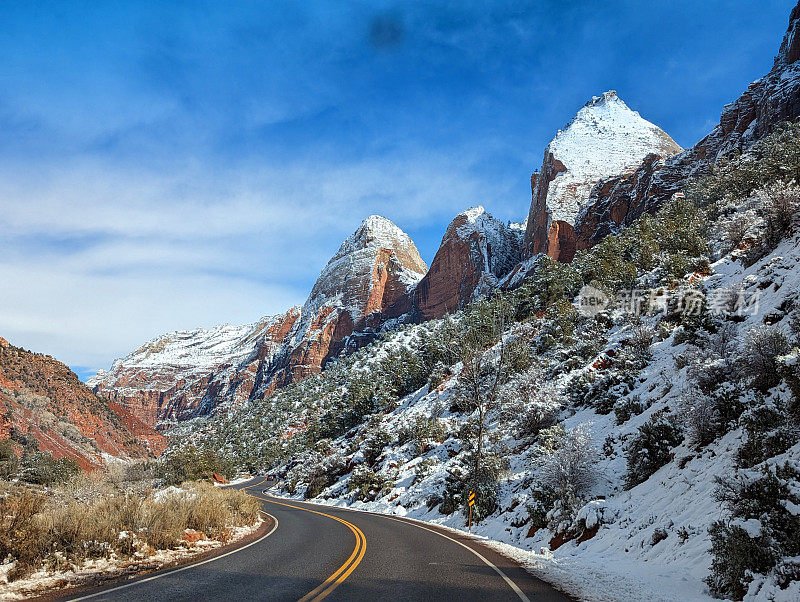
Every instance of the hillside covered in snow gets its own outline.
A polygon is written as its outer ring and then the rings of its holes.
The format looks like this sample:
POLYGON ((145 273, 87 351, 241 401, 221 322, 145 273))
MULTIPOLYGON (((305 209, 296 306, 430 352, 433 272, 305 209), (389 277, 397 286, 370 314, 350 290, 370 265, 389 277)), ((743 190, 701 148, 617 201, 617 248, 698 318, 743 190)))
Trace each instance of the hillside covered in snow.
POLYGON ((520 288, 477 301, 448 317, 398 329, 314 376, 215 419, 182 426, 175 433, 183 445, 211 446, 249 469, 268 467, 280 475, 279 493, 323 502, 412 517, 460 529, 467 528, 466 496, 477 491, 473 531, 529 565, 534 572, 584 600, 703 600, 711 596, 766 600, 794 600, 800 595, 800 470, 800 363, 800 221, 798 126, 784 126, 754 146, 750 153, 698 180, 652 217, 647 215, 567 265, 539 255, 520 288))

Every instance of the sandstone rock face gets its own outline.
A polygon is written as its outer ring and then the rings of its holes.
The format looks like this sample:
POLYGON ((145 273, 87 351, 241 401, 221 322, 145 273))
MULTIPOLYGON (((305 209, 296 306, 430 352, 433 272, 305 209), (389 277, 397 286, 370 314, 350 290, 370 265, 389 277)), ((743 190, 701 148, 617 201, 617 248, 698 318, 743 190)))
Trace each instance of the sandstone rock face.
POLYGON ((636 169, 649 154, 666 157, 679 153, 681 149, 665 132, 627 107, 613 90, 589 101, 565 128, 559 132, 546 148, 541 171, 531 178, 532 198, 525 236, 525 252, 526 258, 538 253, 545 253, 561 261, 571 261, 576 249, 576 240, 574 229, 577 217, 589 198, 593 186, 602 179, 636 169))
POLYGON ((458 214, 449 225, 427 274, 411 292, 393 308, 392 317, 408 312, 418 321, 434 319, 461 308, 476 297, 487 293, 497 287, 498 280, 505 275, 520 261, 524 231, 520 226, 508 225, 494 218, 479 206, 458 214))
POLYGON ((735 101, 724 107, 718 124, 711 133, 686 152, 664 159, 652 155, 645 158, 639 167, 632 173, 621 173, 597 183, 575 222, 577 249, 588 248, 610 233, 616 232, 620 227, 628 225, 645 212, 654 212, 684 187, 689 178, 708 169, 711 164, 733 152, 743 150, 770 132, 780 122, 800 117, 800 18, 800 3, 791 12, 788 28, 771 71, 764 77, 750 84, 747 90, 735 101))
POLYGON ((327 361, 344 350, 351 335, 382 322, 381 318, 396 301, 404 296, 417 284, 428 270, 411 238, 388 219, 374 215, 365 219, 359 227, 341 246, 322 271, 303 307, 301 324, 289 347, 292 351, 278 365, 273 378, 273 386, 280 386, 320 371, 327 361))
POLYGON ((169 333, 148 342, 125 358, 115 361, 110 371, 101 371, 88 382, 96 392, 116 402, 151 427, 161 420, 180 420, 207 413, 213 408, 221 405, 232 406, 246 400, 260 384, 259 368, 265 362, 269 362, 280 352, 285 341, 295 327, 300 314, 299 308, 292 308, 284 314, 266 317, 253 324, 241 326, 222 325, 213 328, 169 333))
POLYGON ((264 318, 255 324, 240 326, 223 325, 214 328, 171 333, 150 341, 124 359, 115 361, 110 371, 98 373, 90 382, 97 392, 109 397, 150 426, 169 420, 183 420, 215 412, 264 395, 279 387, 319 371, 324 364, 342 350, 349 335, 373 321, 422 279, 427 267, 410 238, 388 219, 370 215, 341 246, 322 271, 303 307, 294 307, 284 314, 264 318))
POLYGON ((97 397, 68 367, 49 356, 32 353, 9 344, 5 339, 0 339, 0 439, 11 438, 18 441, 22 437, 34 440, 40 450, 49 452, 56 458, 68 457, 73 459, 86 471, 103 465, 102 453, 125 459, 153 457, 158 455, 166 448, 166 439, 119 406, 97 397))

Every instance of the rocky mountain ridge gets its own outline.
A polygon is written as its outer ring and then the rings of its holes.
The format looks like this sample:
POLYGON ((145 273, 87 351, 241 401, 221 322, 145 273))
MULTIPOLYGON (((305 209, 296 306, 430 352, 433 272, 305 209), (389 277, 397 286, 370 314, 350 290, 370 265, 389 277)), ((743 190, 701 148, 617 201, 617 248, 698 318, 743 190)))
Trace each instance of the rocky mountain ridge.
POLYGON ((49 356, 33 353, 12 345, 0 337, 0 439, 11 438, 20 454, 24 445, 32 445, 39 450, 51 453, 56 459, 67 457, 74 460, 86 471, 102 466, 105 456, 129 459, 156 457, 166 448, 166 439, 118 405, 99 398, 66 366, 49 356))
POLYGON ((751 83, 740 97, 723 108, 719 123, 710 133, 691 148, 679 154, 665 158, 655 153, 648 155, 632 173, 620 173, 597 182, 575 222, 575 245, 577 250, 589 248, 606 236, 631 223, 642 214, 654 212, 684 186, 690 177, 708 170, 710 166, 727 156, 745 149, 772 131, 777 124, 800 118, 800 5, 796 5, 791 12, 788 26, 772 68, 767 75, 751 83))
POLYGON ((223 325, 212 328, 172 333, 153 339, 125 358, 116 360, 109 371, 99 373, 88 382, 96 391, 120 404, 146 423, 153 426, 162 421, 183 420, 233 406, 319 371, 326 362, 342 350, 351 334, 365 328, 419 282, 428 269, 410 238, 389 220, 380 216, 369 216, 344 242, 322 271, 304 305, 292 308, 283 314, 266 317, 253 324, 242 326, 223 325))

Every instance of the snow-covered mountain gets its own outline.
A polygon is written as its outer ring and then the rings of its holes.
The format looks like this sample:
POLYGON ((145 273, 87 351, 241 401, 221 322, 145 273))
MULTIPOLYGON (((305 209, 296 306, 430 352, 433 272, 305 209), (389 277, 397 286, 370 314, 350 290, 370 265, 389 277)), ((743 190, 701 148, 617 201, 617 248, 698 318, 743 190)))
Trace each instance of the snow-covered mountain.
POLYGON ((739 98, 724 107, 719 122, 710 133, 691 148, 681 153, 665 159, 655 154, 645 157, 640 166, 631 173, 611 174, 595 186, 575 222, 575 244, 578 249, 589 248, 606 236, 631 223, 644 213, 652 213, 683 188, 690 177, 703 172, 724 157, 746 149, 772 131, 777 124, 800 118, 800 18, 800 6, 795 6, 791 12, 788 26, 772 68, 765 76, 751 83, 739 98))
POLYGON ((413 321, 422 321, 440 317, 461 308, 477 297, 485 295, 496 288, 499 280, 519 262, 521 255, 524 226, 506 223, 496 219, 481 206, 477 206, 458 214, 447 227, 439 248, 425 277, 402 298, 390 308, 385 317, 409 316, 413 321))
POLYGON ((532 176, 532 200, 528 217, 522 227, 498 221, 479 207, 460 213, 449 225, 428 271, 409 237, 387 219, 370 215, 327 264, 303 307, 241 327, 228 326, 160 336, 90 381, 96 390, 122 403, 150 425, 164 419, 184 419, 259 397, 321 369, 331 358, 355 350, 374 339, 378 333, 399 324, 439 318, 498 288, 518 287, 536 264, 536 254, 542 252, 562 261, 570 261, 576 251, 589 248, 646 212, 653 213, 686 185, 687 179, 733 151, 745 149, 771 131, 777 123, 800 117, 800 8, 792 11, 789 27, 770 73, 752 84, 740 98, 724 108, 719 125, 693 148, 683 152, 666 133, 626 106, 614 91, 591 99, 545 149, 542 170, 532 176))
POLYGON ((283 349, 290 334, 295 331, 301 308, 294 307, 282 315, 264 317, 256 323, 240 326, 222 325, 207 329, 173 332, 154 338, 124 358, 115 360, 109 371, 101 371, 86 383, 98 393, 119 403, 147 424, 154 425, 163 420, 179 420, 207 413, 220 406, 234 406, 247 399, 260 387, 262 375, 259 370, 263 363, 269 364, 283 349))
POLYGON ((319 371, 327 360, 339 353, 345 340, 357 329, 364 329, 370 316, 384 311, 419 282, 428 268, 410 238, 388 219, 374 215, 367 218, 341 246, 322 271, 302 308, 295 307, 280 315, 266 317, 253 324, 239 326, 223 325, 212 328, 169 333, 149 341, 126 357, 115 361, 109 371, 101 371, 88 382, 97 392, 118 402, 148 424, 154 425, 163 420, 183 420, 233 406, 253 397, 260 397, 280 386, 319 371))
POLYGON ((381 216, 373 215, 365 219, 353 234, 347 238, 322 271, 302 309, 300 323, 288 346, 290 350, 271 369, 274 373, 269 384, 270 390, 316 372, 330 359, 340 353, 352 335, 368 328, 375 317, 379 316, 417 284, 428 269, 410 237, 389 220, 381 216))
POLYGON ((589 198, 593 186, 601 179, 628 172, 638 167, 646 156, 653 154, 662 157, 674 155, 682 150, 666 132, 643 118, 624 103, 613 90, 598 97, 593 97, 553 139, 546 148, 541 171, 532 177, 532 199, 525 238, 527 254, 545 253, 562 261, 571 261, 575 251, 573 230, 578 213, 589 198))

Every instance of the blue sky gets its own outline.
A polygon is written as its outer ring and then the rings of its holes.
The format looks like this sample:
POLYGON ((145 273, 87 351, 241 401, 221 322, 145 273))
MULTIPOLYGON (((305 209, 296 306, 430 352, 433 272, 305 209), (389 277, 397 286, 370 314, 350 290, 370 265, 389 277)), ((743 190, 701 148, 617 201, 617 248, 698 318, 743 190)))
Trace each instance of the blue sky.
POLYGON ((479 203, 500 219, 523 220, 530 204, 529 177, 539 167, 545 144, 591 96, 610 89, 685 146, 692 145, 716 124, 722 105, 738 97, 750 81, 768 72, 786 25, 793 1, 525 2, 289 2, 118 2, 8 2, 0 4, 0 275, 0 335, 16 344, 57 356, 85 376, 161 332, 227 322, 244 323, 302 302, 327 258, 367 214, 385 214, 413 237, 426 261, 431 261, 447 223, 460 210, 479 203))

